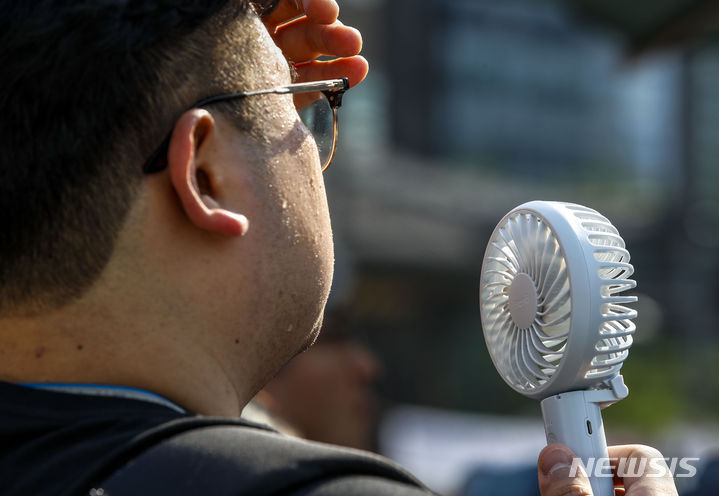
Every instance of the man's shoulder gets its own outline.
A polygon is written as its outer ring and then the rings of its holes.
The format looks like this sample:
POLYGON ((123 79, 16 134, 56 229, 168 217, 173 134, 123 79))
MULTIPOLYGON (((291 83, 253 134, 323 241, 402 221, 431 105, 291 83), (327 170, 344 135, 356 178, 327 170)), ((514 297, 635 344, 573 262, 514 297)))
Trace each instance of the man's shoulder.
POLYGON ((172 436, 153 446, 134 458, 102 484, 103 492, 112 496, 154 494, 212 494, 216 496, 230 495, 295 494, 319 495, 340 494, 403 494, 410 495, 429 493, 411 474, 392 462, 375 454, 292 438, 248 424, 243 424, 200 426, 172 436))

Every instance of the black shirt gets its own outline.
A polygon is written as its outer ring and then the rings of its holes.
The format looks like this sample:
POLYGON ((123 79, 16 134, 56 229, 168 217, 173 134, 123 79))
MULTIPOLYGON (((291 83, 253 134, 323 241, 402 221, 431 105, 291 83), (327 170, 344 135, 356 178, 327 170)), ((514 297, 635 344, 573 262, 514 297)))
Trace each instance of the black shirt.
POLYGON ((428 490, 402 469, 384 458, 368 453, 289 438, 263 426, 240 420, 208 417, 179 413, 165 406, 139 400, 46 391, 0 382, 0 495, 5 496, 50 495, 59 496, 101 494, 109 496, 170 494, 177 495, 305 494, 309 495, 350 494, 427 494, 428 490))

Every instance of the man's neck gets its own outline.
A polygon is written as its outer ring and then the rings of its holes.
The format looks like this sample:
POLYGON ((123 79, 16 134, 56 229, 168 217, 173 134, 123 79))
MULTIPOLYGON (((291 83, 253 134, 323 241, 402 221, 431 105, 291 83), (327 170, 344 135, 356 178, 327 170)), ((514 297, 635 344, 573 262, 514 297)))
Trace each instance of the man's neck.
POLYGON ((148 318, 138 318, 137 314, 128 316, 115 307, 112 311, 95 307, 84 301, 40 317, 0 319, 0 380, 18 383, 43 383, 48 382, 101 384, 139 388, 161 395, 190 411, 208 415, 238 416, 253 392, 238 393, 218 361, 196 344, 181 339, 183 333, 175 326, 153 322, 148 318))

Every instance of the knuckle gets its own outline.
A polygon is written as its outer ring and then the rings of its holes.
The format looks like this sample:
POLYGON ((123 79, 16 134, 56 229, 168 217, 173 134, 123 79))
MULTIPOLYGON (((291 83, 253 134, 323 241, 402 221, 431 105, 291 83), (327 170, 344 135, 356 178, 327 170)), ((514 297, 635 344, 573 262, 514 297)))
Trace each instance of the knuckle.
POLYGON ((592 492, 586 485, 578 483, 572 483, 567 486, 563 487, 560 492, 556 493, 559 496, 593 496, 592 492))
POLYGON ((540 478, 540 488, 542 496, 593 496, 589 481, 584 477, 571 478, 567 477, 555 477, 551 479, 544 479, 540 478))
POLYGON ((629 456, 631 458, 664 458, 660 451, 655 448, 649 446, 643 445, 632 445, 631 450, 629 456))

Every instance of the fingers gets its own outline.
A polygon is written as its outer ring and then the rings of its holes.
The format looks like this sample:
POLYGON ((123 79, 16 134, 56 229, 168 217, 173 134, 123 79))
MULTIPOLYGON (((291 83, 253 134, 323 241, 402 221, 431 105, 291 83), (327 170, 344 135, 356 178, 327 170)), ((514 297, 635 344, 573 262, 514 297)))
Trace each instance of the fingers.
POLYGON ((322 24, 330 24, 337 20, 339 12, 339 6, 335 0, 303 0, 304 12, 311 21, 322 24))
MULTIPOLYGON (((364 78, 368 71, 368 65, 366 60, 360 56, 348 58, 327 61, 315 61, 296 66, 299 81, 307 81, 342 78, 347 77, 349 81, 350 87, 360 83, 364 78)), ((294 95, 294 102, 297 109, 301 109, 312 102, 317 96, 313 93, 303 93, 294 95)))
POLYGON ((367 60, 361 56, 353 56, 355 57, 342 58, 329 61, 314 61, 302 64, 296 66, 299 81, 310 81, 348 77, 349 81, 350 87, 354 87, 362 81, 368 73, 369 67, 367 60))
POLYGON ((339 13, 339 7, 335 0, 280 0, 276 8, 262 19, 269 32, 274 33, 276 28, 282 24, 302 15, 306 15, 312 22, 320 24, 331 24, 336 21, 339 13))
MULTIPOLYGON (((628 496, 678 496, 671 473, 660 452, 651 447, 638 445, 608 447, 608 453, 617 482, 624 485, 624 491, 617 492, 628 496)), ((541 451, 538 462, 540 491, 543 496, 558 496, 562 495, 585 496, 592 495, 591 485, 581 464, 571 478, 573 454, 567 447, 559 444, 551 444, 541 451)))
POLYGON ((305 16, 277 28, 274 38, 275 42, 283 51, 285 57, 296 63, 312 60, 321 55, 329 55, 337 57, 349 57, 358 54, 362 48, 362 37, 358 30, 344 25, 338 21, 331 24, 318 24, 311 21, 305 16))
POLYGON ((593 496, 590 482, 581 466, 574 477, 570 477, 574 454, 565 446, 558 444, 550 444, 541 451, 538 462, 539 471, 538 476, 539 485, 542 496, 593 496))
POLYGON ((273 38, 288 60, 292 61, 297 70, 298 81, 308 81, 348 77, 351 87, 360 83, 368 73, 368 63, 364 58, 356 55, 362 50, 362 37, 358 30, 345 26, 337 20, 339 8, 335 0, 280 0, 276 8, 262 19, 273 38), (337 58, 327 61, 314 60, 322 55, 337 58))
POLYGON ((641 445, 627 445, 623 446, 612 446, 607 449, 611 460, 613 468, 618 475, 623 477, 623 482, 627 496, 677 496, 677 491, 671 473, 661 453, 653 448, 641 445), (629 473, 643 474, 630 477, 629 473), (641 466, 645 469, 640 470, 641 466))

